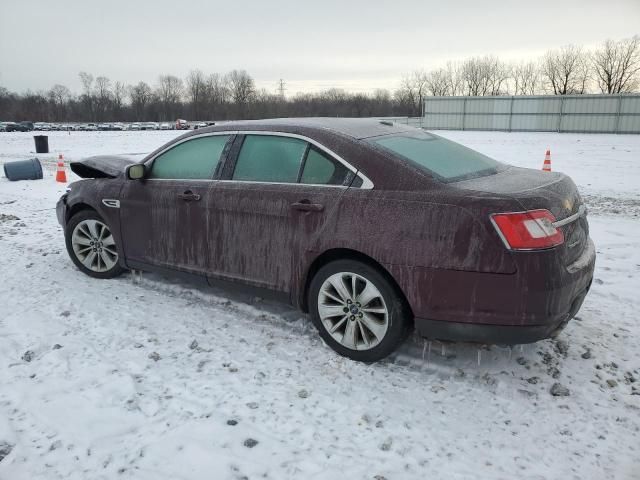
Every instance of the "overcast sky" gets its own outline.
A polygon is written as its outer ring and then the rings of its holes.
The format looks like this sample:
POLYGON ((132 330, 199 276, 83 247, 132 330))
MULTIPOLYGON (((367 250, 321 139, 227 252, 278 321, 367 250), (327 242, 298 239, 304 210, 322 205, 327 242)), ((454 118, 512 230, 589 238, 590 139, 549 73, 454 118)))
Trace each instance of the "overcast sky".
POLYGON ((592 46, 608 38, 620 39, 640 33, 640 0, 544 0, 512 1, 470 0, 433 2, 425 0, 315 0, 214 1, 196 0, 14 0, 0 3, 0 85, 16 91, 46 89, 59 82, 77 92, 80 88, 78 72, 83 71, 128 83, 143 80, 155 86, 159 74, 168 73, 183 77, 195 67, 209 73, 245 68, 255 79, 258 85, 274 92, 279 77, 286 81, 287 95, 335 87, 356 91, 370 91, 376 88, 395 88, 404 72, 441 66, 448 60, 460 60, 470 56, 495 54, 506 60, 526 59, 538 56, 548 49, 570 43, 592 46))

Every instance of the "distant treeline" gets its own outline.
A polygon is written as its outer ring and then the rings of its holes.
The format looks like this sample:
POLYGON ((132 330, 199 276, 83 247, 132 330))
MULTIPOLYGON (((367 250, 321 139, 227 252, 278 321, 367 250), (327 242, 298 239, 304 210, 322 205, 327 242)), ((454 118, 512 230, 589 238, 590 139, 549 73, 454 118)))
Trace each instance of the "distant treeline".
POLYGON ((420 116, 423 99, 428 96, 463 96, 609 93, 637 92, 640 87, 640 36, 618 41, 608 40, 592 51, 572 45, 549 51, 539 60, 519 63, 507 63, 494 56, 476 57, 460 62, 448 62, 446 67, 427 71, 419 69, 404 76, 395 92, 380 88, 369 94, 351 93, 336 88, 317 93, 301 93, 286 98, 282 87, 278 93, 256 88, 254 79, 244 70, 235 70, 225 74, 207 74, 195 69, 184 79, 168 74, 160 75, 154 87, 143 81, 132 85, 83 72, 79 74, 82 86, 82 92, 76 95, 65 86, 57 84, 47 91, 16 93, 0 86, 0 121, 98 122, 105 121, 172 121, 178 118, 194 120, 216 120, 308 116, 368 117, 373 116, 420 116))

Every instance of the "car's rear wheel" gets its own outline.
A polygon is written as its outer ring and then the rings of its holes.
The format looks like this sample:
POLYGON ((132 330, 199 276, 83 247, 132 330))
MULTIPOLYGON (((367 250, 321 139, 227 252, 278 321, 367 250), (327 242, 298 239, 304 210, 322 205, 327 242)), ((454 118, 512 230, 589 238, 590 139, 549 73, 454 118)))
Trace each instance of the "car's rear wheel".
POLYGON ((329 263, 320 268, 310 284, 308 302, 312 319, 320 334, 327 344, 338 353, 354 360, 369 362, 380 360, 396 350, 409 331, 410 321, 407 308, 392 284, 379 271, 368 264, 352 260, 338 260, 329 263))
POLYGON ((65 238, 67 250, 73 262, 83 273, 96 278, 112 278, 121 274, 124 270, 119 264, 119 251, 111 230, 104 220, 94 211, 84 210, 74 215, 67 224, 65 230, 65 238))

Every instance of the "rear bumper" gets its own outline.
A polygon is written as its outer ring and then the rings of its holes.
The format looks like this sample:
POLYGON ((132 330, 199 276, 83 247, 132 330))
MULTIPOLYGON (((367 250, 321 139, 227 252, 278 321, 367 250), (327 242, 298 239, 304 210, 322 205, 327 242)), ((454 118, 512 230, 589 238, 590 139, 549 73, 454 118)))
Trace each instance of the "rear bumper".
POLYGON ((561 330, 579 310, 591 285, 595 264, 595 246, 589 238, 580 258, 566 267, 557 252, 552 249, 542 252, 520 254, 514 257, 517 267, 516 274, 496 274, 417 268, 401 271, 390 270, 404 291, 414 314, 416 330, 424 337, 445 340, 500 344, 529 343, 552 336, 561 330))
POLYGON ((555 318, 547 324, 522 326, 523 325, 494 325, 441 321, 437 321, 419 318, 414 318, 416 328, 421 335, 425 337, 439 340, 488 344, 510 345, 532 343, 548 338, 556 336, 578 312, 591 286, 590 282, 586 289, 575 298, 569 311, 565 315, 555 318))

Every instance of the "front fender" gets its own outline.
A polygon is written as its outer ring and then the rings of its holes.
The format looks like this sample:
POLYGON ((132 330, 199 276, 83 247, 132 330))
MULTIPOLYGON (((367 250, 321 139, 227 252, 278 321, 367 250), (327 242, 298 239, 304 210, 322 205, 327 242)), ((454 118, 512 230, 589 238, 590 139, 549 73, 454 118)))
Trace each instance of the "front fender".
MULTIPOLYGON (((76 213, 85 209, 93 209, 98 213, 110 228, 117 245, 121 250, 123 244, 122 240, 120 214, 119 204, 120 192, 122 187, 122 183, 113 179, 88 179, 71 184, 69 191, 66 195, 65 203, 66 207, 64 212, 65 220, 64 227, 68 223, 71 217, 76 213), (119 202, 104 202, 104 200, 114 200, 119 202)), ((120 252, 119 259, 121 266, 126 267, 124 252, 120 252)))

